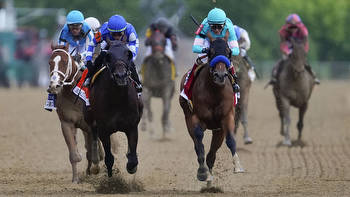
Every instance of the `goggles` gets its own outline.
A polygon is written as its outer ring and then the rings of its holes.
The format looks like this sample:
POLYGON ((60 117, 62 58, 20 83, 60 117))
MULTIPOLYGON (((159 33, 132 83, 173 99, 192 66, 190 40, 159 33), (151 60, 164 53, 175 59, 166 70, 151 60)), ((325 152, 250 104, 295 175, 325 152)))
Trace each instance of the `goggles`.
POLYGON ((211 24, 210 27, 212 30, 217 30, 215 29, 219 30, 223 29, 225 25, 226 24, 211 24))

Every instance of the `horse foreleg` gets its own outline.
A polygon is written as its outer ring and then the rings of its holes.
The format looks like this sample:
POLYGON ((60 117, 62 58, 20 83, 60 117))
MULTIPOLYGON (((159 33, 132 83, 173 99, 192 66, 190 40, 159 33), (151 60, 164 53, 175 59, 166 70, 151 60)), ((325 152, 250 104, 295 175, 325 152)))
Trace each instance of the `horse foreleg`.
POLYGON ((213 179, 212 170, 213 167, 215 162, 217 149, 218 150, 221 146, 225 135, 222 129, 217 131, 212 131, 212 137, 210 149, 206 157, 206 163, 209 169, 210 174, 210 178, 208 178, 208 185, 209 187, 213 179))
POLYGON ((79 162, 83 159, 82 158, 78 151, 77 146, 76 135, 77 131, 74 125, 74 124, 63 121, 61 121, 61 126, 63 135, 69 151, 69 156, 70 162, 72 166, 72 171, 73 175, 72 180, 73 183, 78 183, 79 179, 78 177, 77 166, 77 162, 79 162))
POLYGON ((163 111, 162 118, 163 134, 163 138, 165 137, 164 135, 170 131, 169 113, 170 112, 171 104, 171 95, 170 88, 168 88, 162 98, 163 102, 163 111))
POLYGON ((128 142, 128 152, 126 156, 127 156, 128 161, 126 167, 127 170, 129 174, 134 174, 137 170, 138 160, 137 156, 137 152, 138 134, 137 127, 134 128, 127 131, 126 134, 128 142))
POLYGON ((247 113, 248 103, 242 103, 241 109, 242 111, 241 110, 241 115, 240 120, 243 126, 244 131, 243 140, 244 138, 244 143, 247 144, 252 144, 253 142, 252 138, 250 136, 249 138, 248 130, 248 126, 247 113))
POLYGON ((201 127, 199 123, 199 119, 194 115, 185 114, 186 118, 186 125, 189 133, 194 143, 195 153, 196 151, 197 156, 197 160, 199 164, 199 167, 197 171, 197 179, 200 181, 206 181, 208 176, 208 170, 204 163, 205 159, 205 155, 204 146, 202 141, 204 136, 204 130, 206 129, 201 128, 201 127))
POLYGON ((112 169, 114 162, 114 158, 111 152, 111 148, 110 135, 108 134, 104 134, 106 135, 99 136, 100 139, 103 145, 105 154, 105 164, 107 168, 108 177, 112 177, 112 169))
POLYGON ((93 174, 97 174, 100 170, 99 166, 98 164, 100 160, 98 158, 97 147, 92 147, 97 145, 94 143, 92 133, 83 132, 84 137, 85 141, 85 148, 87 152, 86 153, 86 157, 88 161, 88 165, 86 171, 87 175, 90 175, 91 171, 93 174), (92 164, 94 164, 93 167, 94 168, 91 168, 92 164), (95 161, 93 160, 97 160, 97 162, 95 161))
POLYGON ((298 140, 301 140, 302 136, 303 122, 304 116, 307 109, 307 103, 306 103, 300 107, 299 110, 299 119, 297 124, 298 132, 298 140))
POLYGON ((236 151, 236 142, 233 135, 234 126, 233 121, 234 120, 233 113, 235 112, 232 112, 232 115, 228 115, 223 121, 222 128, 223 135, 227 134, 226 135, 226 144, 229 149, 230 149, 233 159, 234 171, 235 173, 239 173, 244 172, 244 170, 240 163, 240 161, 238 155, 236 151))
POLYGON ((226 144, 227 146, 230 150, 233 158, 234 172, 235 173, 242 173, 244 172, 244 168, 241 166, 240 161, 238 155, 236 151, 236 142, 231 132, 227 132, 226 137, 226 144))
POLYGON ((289 102, 285 99, 281 99, 280 114, 282 125, 282 131, 285 138, 283 142, 283 145, 291 146, 292 144, 290 138, 289 131, 290 119, 290 115, 289 110, 290 106, 289 102))

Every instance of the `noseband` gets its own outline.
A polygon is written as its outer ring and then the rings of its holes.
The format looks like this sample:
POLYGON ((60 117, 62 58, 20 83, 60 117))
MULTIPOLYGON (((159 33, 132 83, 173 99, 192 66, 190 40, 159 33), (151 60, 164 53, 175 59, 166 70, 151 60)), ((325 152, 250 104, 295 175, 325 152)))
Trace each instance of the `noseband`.
POLYGON ((52 55, 53 54, 56 52, 63 52, 67 55, 68 59, 68 64, 65 73, 61 72, 63 71, 58 70, 58 65, 57 67, 55 66, 53 70, 52 72, 51 70, 50 76, 51 76, 55 73, 56 73, 63 76, 64 77, 63 82, 62 80, 63 85, 72 85, 72 84, 75 80, 75 78, 79 71, 79 69, 78 68, 74 75, 71 81, 67 82, 65 81, 67 80, 69 76, 71 76, 73 68, 73 64, 72 59, 70 55, 66 50, 62 49, 56 49, 52 51, 52 55))

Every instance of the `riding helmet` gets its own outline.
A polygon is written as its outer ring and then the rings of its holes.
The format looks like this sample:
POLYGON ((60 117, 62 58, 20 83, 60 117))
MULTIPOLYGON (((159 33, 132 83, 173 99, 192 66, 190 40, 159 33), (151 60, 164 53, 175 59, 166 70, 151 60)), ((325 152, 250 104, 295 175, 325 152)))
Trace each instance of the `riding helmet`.
POLYGON ((115 15, 111 17, 110 18, 108 21, 108 30, 111 32, 121 32, 125 30, 127 25, 127 23, 123 16, 117 15, 115 15))
POLYGON ((212 9, 208 14, 207 19, 209 24, 224 24, 226 21, 226 16, 225 12, 222 9, 216 8, 212 9))
POLYGON ((70 12, 69 12, 66 18, 66 22, 68 25, 71 24, 82 24, 84 22, 84 18, 83 14, 79 11, 78 10, 74 10, 70 12))

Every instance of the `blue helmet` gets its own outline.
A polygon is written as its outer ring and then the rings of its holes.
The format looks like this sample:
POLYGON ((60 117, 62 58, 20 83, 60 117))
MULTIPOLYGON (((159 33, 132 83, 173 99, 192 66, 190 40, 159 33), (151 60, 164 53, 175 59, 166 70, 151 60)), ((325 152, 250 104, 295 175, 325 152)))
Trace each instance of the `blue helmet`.
POLYGON ((84 18, 83 14, 80 11, 76 10, 72 10, 74 11, 69 12, 66 18, 66 22, 68 25, 71 24, 80 24, 78 23, 82 24, 84 22, 84 18))
POLYGON ((212 9, 208 14, 207 19, 209 24, 224 24, 226 21, 226 16, 225 12, 222 9, 216 8, 212 9))
POLYGON ((286 23, 295 25, 302 22, 301 19, 297 14, 293 13, 293 14, 288 15, 286 19, 286 23))
POLYGON ((111 32, 121 32, 125 30, 127 25, 127 23, 123 16, 117 15, 115 15, 111 17, 110 18, 108 21, 108 30, 111 32))

